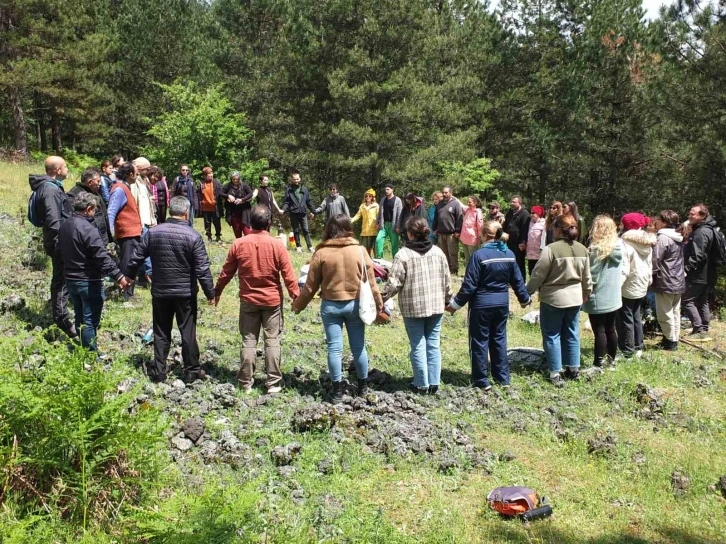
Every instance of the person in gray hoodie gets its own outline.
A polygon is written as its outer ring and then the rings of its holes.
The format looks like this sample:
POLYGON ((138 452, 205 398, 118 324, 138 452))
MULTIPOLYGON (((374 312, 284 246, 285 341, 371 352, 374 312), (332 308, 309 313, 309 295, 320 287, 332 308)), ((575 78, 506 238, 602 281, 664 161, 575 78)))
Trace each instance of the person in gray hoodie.
POLYGON ((324 199, 319 207, 315 209, 314 214, 318 215, 325 212, 325 220, 327 224, 328 218, 341 214, 343 214, 350 217, 349 209, 346 202, 345 198, 339 194, 338 188, 336 184, 329 184, 329 195, 324 199))
POLYGON ((591 232, 591 244, 589 248, 589 257, 593 288, 592 293, 582 309, 589 314, 589 318, 595 338, 594 351, 594 365, 599 367, 604 366, 606 355, 610 363, 614 362, 618 347, 618 336, 616 330, 616 316, 623 303, 620 292, 621 276, 621 266, 623 259, 622 244, 617 235, 617 228, 614 221, 608 215, 599 215, 594 220, 591 232))
POLYGON ((646 225, 646 217, 640 213, 627 213, 621 219, 623 230, 622 238, 624 255, 622 269, 622 306, 618 312, 616 321, 619 347, 625 358, 640 357, 644 348, 643 333, 643 324, 641 314, 648 288, 652 281, 652 249, 656 243, 655 235, 642 230, 646 225))
POLYGON ((677 349, 680 334, 681 312, 681 298, 686 289, 686 284, 684 264, 683 237, 676 229, 679 224, 679 216, 674 210, 663 210, 655 217, 654 226, 656 230, 657 242, 652 255, 652 275, 653 279, 652 288, 655 294, 656 312, 657 319, 663 333, 663 339, 660 347, 667 351, 673 351, 677 349))

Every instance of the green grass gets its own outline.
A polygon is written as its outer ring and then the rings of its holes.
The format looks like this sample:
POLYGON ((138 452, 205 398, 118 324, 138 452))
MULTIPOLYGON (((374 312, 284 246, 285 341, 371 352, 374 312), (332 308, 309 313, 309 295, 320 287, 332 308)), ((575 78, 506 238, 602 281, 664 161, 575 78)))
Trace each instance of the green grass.
MULTIPOLYGON (((509 395, 495 388, 488 405, 470 413, 439 399, 428 406, 432 421, 467 424, 478 445, 497 453, 507 450, 515 454, 512 462, 495 461, 485 470, 463 468, 443 475, 429 458, 374 455, 353 442, 335 442, 327 432, 301 435, 290 430, 290 416, 302 399, 296 389, 287 390, 263 406, 226 413, 226 423, 208 415, 207 424, 214 435, 229 427, 260 457, 253 464, 238 466, 169 463, 152 485, 157 498, 134 506, 111 530, 99 528, 94 541, 215 542, 382 542, 643 543, 647 542, 722 543, 726 532, 726 501, 708 487, 726 472, 726 363, 684 346, 674 355, 649 348, 642 360, 622 363, 592 380, 569 384, 565 389, 552 389, 541 375, 515 370, 509 395), (528 485, 549 498, 555 509, 554 517, 528 526, 502 519, 487 508, 485 497, 492 488, 503 485, 528 485), (636 416, 635 386, 641 382, 664 390, 668 397, 666 423, 660 426, 636 416), (304 445, 291 479, 280 478, 268 459, 271 448, 294 440, 304 445), (613 456, 588 454, 588 439, 609 434, 618 439, 613 456), (674 498, 670 481, 673 470, 681 470, 692 479, 689 492, 674 498), (333 472, 323 476, 315 467, 323 458, 333 461, 333 472), (636 452, 645 454, 645 464, 632 463, 636 452), (303 500, 293 500, 296 489, 303 489, 303 500), (526 432, 515 429, 523 421, 526 432)), ((0 223, 0 299, 12 291, 22 292, 30 309, 7 317, 3 330, 13 329, 22 341, 28 326, 43 325, 49 270, 29 271, 19 263, 34 229, 26 224, 0 223)), ((151 325, 150 292, 138 289, 139 302, 130 308, 113 299, 106 304, 99 344, 116 359, 126 363, 126 375, 144 379, 129 361, 137 354, 149 356, 152 349, 119 338, 151 325)), ((286 304, 282 371, 289 374, 296 365, 317 372, 327 366, 322 329, 318 317, 319 301, 296 317, 286 304)), ((233 375, 239 365, 238 298, 233 280, 217 308, 200 305, 198 337, 202 352, 211 340, 225 349, 216 365, 233 375)), ((400 316, 387 326, 369 328, 366 339, 371 366, 388 372, 404 383, 411 375, 406 334, 400 316)), ((445 317, 442 335, 444 387, 466 387, 469 374, 465 312, 445 317)), ((51 514, 33 522, 29 530, 7 504, 0 521, 8 542, 79 540, 82 534, 51 514)), ((23 217, 28 195, 27 165, 0 164, 0 212, 23 217)), ((514 304, 515 317, 508 324, 509 346, 540 346, 540 330, 517 319, 524 313, 514 304)), ((224 246, 209 245, 213 274, 219 274, 232 233, 224 224, 224 246)), ((592 364, 592 334, 583 330, 583 366, 592 364)), ((717 347, 726 340, 722 323, 714 324, 717 347)), ((297 270, 310 254, 291 254, 297 270)), ((16 365, 12 353, 5 352, 0 364, 16 365)), ((196 409, 192 407, 174 416, 179 423, 196 409)))

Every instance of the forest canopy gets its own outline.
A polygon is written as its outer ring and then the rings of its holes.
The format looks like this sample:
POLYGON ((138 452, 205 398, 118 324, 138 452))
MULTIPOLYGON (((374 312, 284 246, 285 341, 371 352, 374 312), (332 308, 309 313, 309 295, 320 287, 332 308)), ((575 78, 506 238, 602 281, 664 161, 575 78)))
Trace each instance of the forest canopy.
POLYGON ((458 193, 506 198, 517 192, 529 203, 565 198, 577 201, 586 214, 673 208, 682 213, 692 202, 705 201, 724 222, 726 155, 726 1, 680 0, 649 22, 639 0, 503 0, 492 10, 487 3, 456 0, 105 0, 5 0, 0 8, 0 147, 20 152, 77 153, 100 159, 119 153, 130 158, 144 153, 173 175, 181 159, 199 168, 208 163, 221 172, 240 170, 250 177, 264 170, 280 181, 294 167, 319 195, 330 182, 355 201, 365 189, 389 183, 427 195, 446 182, 458 193))

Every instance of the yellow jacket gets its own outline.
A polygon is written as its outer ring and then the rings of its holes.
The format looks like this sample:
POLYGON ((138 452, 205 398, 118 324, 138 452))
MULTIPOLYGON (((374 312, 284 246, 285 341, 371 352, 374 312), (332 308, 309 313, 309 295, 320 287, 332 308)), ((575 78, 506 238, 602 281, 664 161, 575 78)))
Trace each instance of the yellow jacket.
POLYGON ((377 220, 379 208, 379 203, 374 202, 369 205, 361 204, 357 214, 352 218, 352 222, 356 222, 358 219, 362 219, 362 223, 361 236, 377 236, 378 232, 377 220))

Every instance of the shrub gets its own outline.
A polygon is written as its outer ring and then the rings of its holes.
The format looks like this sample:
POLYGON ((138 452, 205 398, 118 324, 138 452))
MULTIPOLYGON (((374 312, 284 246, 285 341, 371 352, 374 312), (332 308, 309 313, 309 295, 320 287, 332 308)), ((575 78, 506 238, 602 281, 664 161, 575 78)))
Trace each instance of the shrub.
POLYGON ((103 526, 113 521, 126 506, 141 502, 144 491, 141 484, 145 476, 155 473, 158 445, 161 435, 157 414, 150 406, 144 406, 133 416, 128 409, 134 398, 133 392, 117 394, 118 379, 114 373, 105 371, 96 364, 95 356, 79 348, 69 354, 65 346, 52 346, 37 338, 32 346, 23 347, 14 339, 4 339, 0 351, 0 467, 0 505, 9 503, 24 516, 54 514, 86 528, 90 522, 103 526))

